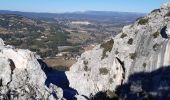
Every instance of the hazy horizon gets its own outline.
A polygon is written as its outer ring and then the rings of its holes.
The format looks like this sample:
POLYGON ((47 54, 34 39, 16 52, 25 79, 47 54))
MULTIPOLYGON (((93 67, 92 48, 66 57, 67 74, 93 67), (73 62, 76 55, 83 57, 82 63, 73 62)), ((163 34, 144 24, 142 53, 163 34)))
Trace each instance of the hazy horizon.
POLYGON ((18 11, 22 12, 26 12, 45 13, 59 13, 76 12, 95 11, 105 11, 122 12, 126 12, 143 13, 147 13, 151 11, 156 8, 159 8, 162 3, 170 1, 170 0, 149 0, 143 0, 139 1, 135 0, 106 0, 108 1, 102 0, 77 0, 71 1, 65 0, 59 1, 61 0, 56 1, 40 0, 26 0, 28 1, 22 0, 1 0, 0 6, 0 10, 18 11))
MULTIPOLYGON (((125 13, 136 13, 143 14, 147 14, 147 11, 146 13, 144 12, 132 12, 118 11, 104 11, 94 10, 80 11, 74 11, 60 12, 45 12, 31 11, 21 11, 9 10, 5 10, 1 9, 3 10, 0 9, 0 11, 4 11, 17 12, 30 13, 44 13, 57 14, 71 13, 81 13, 94 12, 112 12, 125 13)), ((148 13, 149 13, 149 12, 148 11, 148 13)))

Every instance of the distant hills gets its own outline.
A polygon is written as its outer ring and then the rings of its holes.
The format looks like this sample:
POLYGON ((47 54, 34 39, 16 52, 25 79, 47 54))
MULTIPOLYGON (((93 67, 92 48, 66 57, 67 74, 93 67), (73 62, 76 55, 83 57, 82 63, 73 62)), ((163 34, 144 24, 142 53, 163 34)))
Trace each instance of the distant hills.
POLYGON ((101 11, 89 11, 83 12, 61 13, 45 13, 25 12, 1 10, 0 11, 0 37, 9 45, 15 45, 15 46, 20 48, 29 49, 36 52, 43 57, 54 57, 58 52, 58 46, 74 46, 76 47, 72 50, 69 51, 73 52, 77 52, 79 49, 79 45, 85 45, 89 43, 99 43, 103 41, 105 39, 118 33, 124 25, 130 24, 135 21, 135 19, 144 15, 146 14, 138 13, 119 12, 101 11), (74 21, 87 21, 91 23, 93 23, 89 25, 74 25, 70 23, 74 21))
POLYGON ((32 18, 45 19, 53 18, 54 19, 68 19, 75 20, 79 19, 84 20, 88 19, 89 20, 93 20, 98 21, 96 20, 102 21, 106 21, 110 22, 110 20, 114 20, 113 23, 116 19, 117 20, 121 21, 120 20, 124 21, 126 20, 130 21, 134 21, 134 19, 135 19, 142 16, 146 15, 145 13, 141 13, 125 12, 121 12, 105 11, 90 11, 80 12, 64 13, 42 13, 28 12, 12 11, 4 10, 0 10, 0 14, 13 14, 20 15, 32 18))

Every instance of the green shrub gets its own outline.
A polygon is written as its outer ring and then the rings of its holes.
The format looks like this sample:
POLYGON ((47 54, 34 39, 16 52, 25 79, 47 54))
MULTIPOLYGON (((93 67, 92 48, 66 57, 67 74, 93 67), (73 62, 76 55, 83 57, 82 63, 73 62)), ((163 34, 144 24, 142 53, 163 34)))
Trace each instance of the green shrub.
POLYGON ((112 49, 114 44, 114 40, 112 39, 110 40, 105 43, 101 44, 100 48, 103 48, 103 52, 101 60, 102 59, 103 59, 108 56, 105 54, 109 51, 110 53, 112 49))
POLYGON ((158 49, 159 45, 159 44, 156 43, 153 47, 153 50, 156 51, 158 49))
POLYGON ((115 91, 106 90, 108 91, 106 93, 108 97, 113 99, 114 100, 120 100, 117 98, 119 98, 117 94, 116 95, 115 91))
POLYGON ((96 94, 93 96, 91 96, 89 100, 121 100, 121 98, 119 98, 119 94, 118 96, 115 91, 108 90, 106 91, 100 91, 96 94))
POLYGON ((138 23, 140 25, 146 25, 148 23, 149 19, 147 18, 143 18, 139 20, 138 23))
POLYGON ((156 38, 158 37, 160 33, 158 31, 154 33, 153 32, 153 37, 156 38))
POLYGON ((84 71, 88 71, 88 66, 84 66, 84 71))
POLYGON ((137 54, 135 53, 130 53, 130 58, 134 60, 137 56, 137 54))
POLYGON ((84 65, 84 70, 87 71, 88 71, 88 67, 87 64, 88 66, 88 61, 83 61, 84 65))
POLYGON ((133 43, 133 40, 134 39, 130 38, 127 43, 130 45, 134 44, 133 43))
POLYGON ((7 20, 1 20, 0 18, 0 26, 5 27, 3 28, 8 28, 9 26, 9 21, 7 20))
POLYGON ((100 74, 105 75, 107 75, 109 71, 108 70, 107 68, 101 68, 99 69, 100 73, 100 74))
POLYGON ((120 37, 121 38, 123 38, 127 36, 127 34, 123 33, 122 34, 120 37))
POLYGON ((6 42, 6 44, 18 46, 19 46, 24 42, 20 39, 14 39, 12 38, 11 40, 6 42))

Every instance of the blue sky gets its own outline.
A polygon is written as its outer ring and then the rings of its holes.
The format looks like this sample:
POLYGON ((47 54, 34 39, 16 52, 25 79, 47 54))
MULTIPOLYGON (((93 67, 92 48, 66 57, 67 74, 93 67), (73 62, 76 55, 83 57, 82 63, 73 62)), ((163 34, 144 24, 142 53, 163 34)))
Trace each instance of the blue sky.
POLYGON ((159 8, 161 3, 170 1, 170 0, 0 0, 0 10, 8 10, 19 11, 38 12, 50 12, 54 13, 59 12, 65 12, 84 11, 93 10, 98 11, 114 11, 133 12, 149 12, 154 9, 157 8, 159 8))

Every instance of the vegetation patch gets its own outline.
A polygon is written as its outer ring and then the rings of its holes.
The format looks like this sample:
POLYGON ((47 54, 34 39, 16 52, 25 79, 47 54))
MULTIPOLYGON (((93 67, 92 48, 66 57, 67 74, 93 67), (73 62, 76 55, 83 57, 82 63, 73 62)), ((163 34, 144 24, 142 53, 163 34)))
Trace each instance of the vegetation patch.
POLYGON ((130 53, 130 58, 134 60, 137 56, 137 54, 135 53, 130 53))
POLYGON ((149 19, 147 18, 143 18, 139 20, 138 23, 140 25, 146 25, 148 23, 149 19))
POLYGON ((100 73, 100 74, 105 75, 107 75, 109 71, 107 68, 101 68, 99 69, 100 73))
POLYGON ((158 37, 160 33, 158 31, 154 33, 153 32, 153 37, 156 38, 158 37))
POLYGON ((99 91, 98 93, 91 97, 90 98, 89 100, 121 100, 121 98, 119 98, 119 94, 118 96, 117 92, 109 90, 105 90, 107 91, 99 91))
POLYGON ((108 56, 105 54, 108 52, 111 52, 112 49, 114 44, 114 40, 112 39, 110 40, 105 43, 101 44, 100 48, 103 48, 103 52, 101 60, 102 59, 103 59, 108 56))
POLYGON ((153 50, 156 51, 158 50, 159 44, 156 43, 153 47, 153 50))
POLYGON ((122 34, 120 37, 121 38, 123 38, 127 36, 127 34, 123 33, 122 34))
POLYGON ((2 29, 0 36, 4 40, 7 45, 15 45, 17 48, 26 49, 32 50, 33 52, 37 52, 38 55, 41 55, 42 58, 51 57, 55 57, 58 52, 59 54, 58 47, 59 46, 72 46, 72 43, 68 41, 70 33, 66 31, 61 28, 62 26, 57 25, 59 24, 53 24, 44 22, 38 19, 31 19, 24 17, 23 17, 16 15, 1 15, 0 18, 0 26, 2 29))
POLYGON ((84 66, 84 71, 88 71, 88 66, 84 66))
POLYGON ((133 43, 133 40, 134 39, 130 38, 127 43, 130 45, 134 44, 133 43))
POLYGON ((106 93, 108 97, 113 99, 114 100, 118 100, 119 97, 118 96, 115 92, 115 91, 106 90, 108 91, 106 93))
POLYGON ((62 52, 66 52, 77 53, 81 51, 82 50, 83 52, 83 48, 80 46, 73 46, 72 48, 69 48, 62 50, 62 52))
POLYGON ((88 66, 88 61, 83 61, 84 65, 84 70, 87 71, 88 71, 88 67, 87 64, 88 66))

